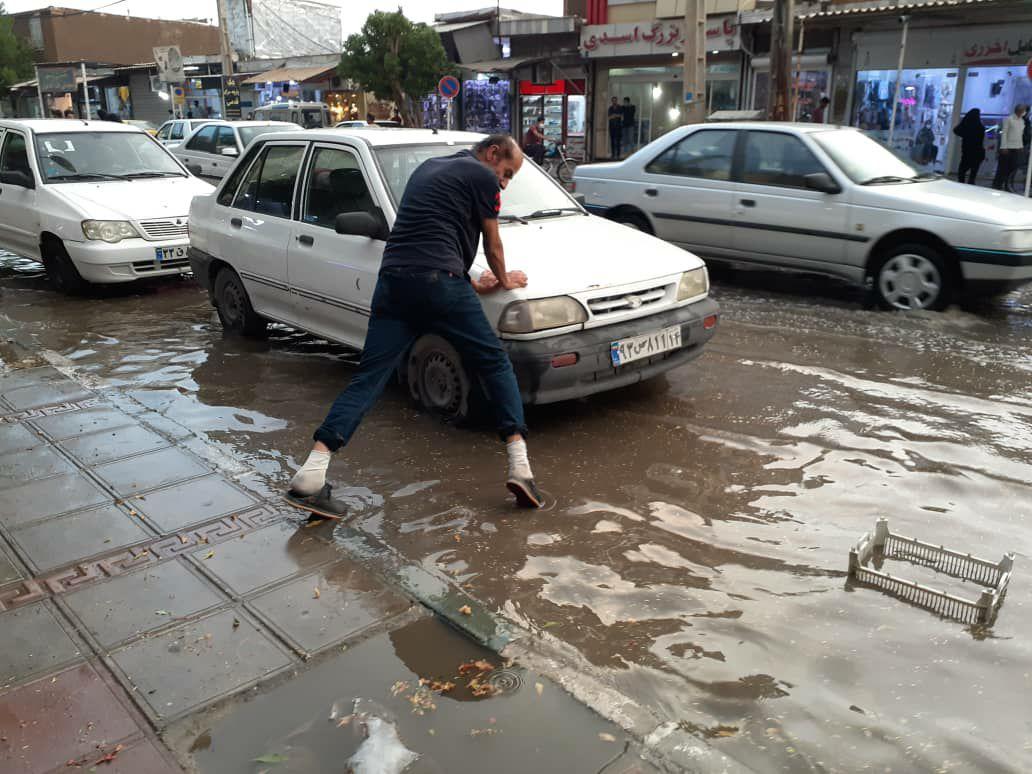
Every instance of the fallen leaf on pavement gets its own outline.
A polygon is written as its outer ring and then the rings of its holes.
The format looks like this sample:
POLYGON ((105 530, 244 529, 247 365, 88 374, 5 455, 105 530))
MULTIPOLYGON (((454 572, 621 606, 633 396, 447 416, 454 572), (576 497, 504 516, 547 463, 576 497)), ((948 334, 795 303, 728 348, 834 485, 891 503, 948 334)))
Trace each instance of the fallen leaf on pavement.
POLYGON ((238 618, 234 618, 232 624, 232 629, 236 629, 240 626, 240 622, 238 618))
POLYGON ((458 609, 460 613, 467 616, 472 616, 472 609, 468 604, 463 606, 458 609))
POLYGON ((611 742, 615 742, 616 738, 611 734, 605 732, 601 732, 597 735, 601 741, 611 742))
POLYGON ((318 587, 314 587, 313 592, 313 598, 315 599, 319 599, 321 595, 320 589, 318 587))
POLYGON ((255 762, 276 764, 285 762, 288 760, 287 756, 276 754, 267 754, 254 759, 252 760, 255 762))
POLYGON ((205 560, 212 558, 215 554, 213 550, 207 553, 204 558, 205 560))
POLYGON ((457 533, 453 535, 453 540, 454 538, 455 542, 460 543, 461 541, 461 535, 457 533))
POLYGON ((171 616, 171 612, 164 610, 156 610, 154 615, 163 616, 171 616))
POLYGON ((118 754, 125 746, 121 744, 118 744, 109 752, 94 762, 94 766, 105 763, 109 763, 115 759, 118 754))
POLYGON ((542 683, 538 682, 535 685, 535 689, 539 697, 543 694, 544 687, 542 683))

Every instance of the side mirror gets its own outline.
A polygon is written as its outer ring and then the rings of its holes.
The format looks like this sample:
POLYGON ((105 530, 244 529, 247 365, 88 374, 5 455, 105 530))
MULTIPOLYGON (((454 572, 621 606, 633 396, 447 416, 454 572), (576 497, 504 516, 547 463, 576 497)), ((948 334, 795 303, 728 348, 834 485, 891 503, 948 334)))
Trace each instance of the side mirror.
POLYGON ((192 163, 194 164, 188 164, 187 167, 188 171, 195 176, 198 177, 202 176, 203 169, 200 164, 192 163))
POLYGON ((35 184, 32 176, 22 171, 5 171, 0 173, 0 184, 17 186, 28 189, 35 189, 35 184))
POLYGON ((361 236, 383 241, 387 239, 389 231, 382 215, 378 218, 367 212, 351 212, 338 214, 335 219, 335 229, 338 234, 361 236))
POLYGON ((228 146, 221 148, 220 153, 223 156, 231 157, 235 157, 239 155, 239 152, 237 148, 233 146, 228 146))
POLYGON ((573 198, 576 203, 582 207, 586 207, 586 196, 582 193, 574 193, 573 198))
POLYGON ((804 177, 804 181, 806 188, 828 194, 835 194, 840 193, 842 189, 828 173, 821 172, 809 174, 804 177))

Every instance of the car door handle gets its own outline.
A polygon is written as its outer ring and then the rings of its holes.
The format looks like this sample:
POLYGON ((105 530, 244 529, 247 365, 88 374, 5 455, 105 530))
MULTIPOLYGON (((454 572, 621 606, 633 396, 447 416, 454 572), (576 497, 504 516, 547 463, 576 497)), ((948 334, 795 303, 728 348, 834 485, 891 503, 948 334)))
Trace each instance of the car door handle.
POLYGON ((230 220, 231 226, 235 228, 242 228, 242 219, 235 217, 230 220))
POLYGON ((301 235, 297 237, 297 240, 300 244, 308 246, 314 246, 314 237, 307 235, 301 235))
POLYGON ((649 188, 644 190, 645 195, 652 197, 658 196, 658 190, 653 188, 649 188))
POLYGON ((745 207, 756 207, 756 201, 752 199, 741 199, 740 204, 745 207))

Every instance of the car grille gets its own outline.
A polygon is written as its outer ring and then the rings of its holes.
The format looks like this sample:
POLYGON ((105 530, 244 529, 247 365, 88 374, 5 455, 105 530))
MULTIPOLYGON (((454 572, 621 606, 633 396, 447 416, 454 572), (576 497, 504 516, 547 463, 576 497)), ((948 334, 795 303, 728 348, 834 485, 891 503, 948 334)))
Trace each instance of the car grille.
POLYGON ((187 218, 183 217, 172 220, 159 220, 141 221, 139 224, 143 231, 146 238, 152 240, 158 240, 188 236, 188 230, 187 218))
POLYGON ((138 274, 143 274, 172 269, 179 269, 189 266, 189 260, 186 256, 178 258, 170 258, 160 262, 154 261, 136 261, 132 263, 134 272, 138 274))
POLYGON ((640 309, 663 301, 667 296, 671 285, 664 285, 646 289, 624 292, 607 296, 588 299, 588 306, 593 316, 598 317, 640 309))

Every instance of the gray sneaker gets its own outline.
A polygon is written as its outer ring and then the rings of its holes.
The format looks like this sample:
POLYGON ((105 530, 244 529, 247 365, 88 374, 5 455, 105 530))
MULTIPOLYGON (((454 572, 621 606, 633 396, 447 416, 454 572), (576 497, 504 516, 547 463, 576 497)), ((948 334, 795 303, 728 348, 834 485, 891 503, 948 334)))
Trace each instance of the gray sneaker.
POLYGON ((533 478, 523 478, 510 476, 506 484, 507 488, 515 495, 517 503, 520 507, 537 509, 541 507, 543 503, 543 498, 537 487, 533 478))
POLYGON ((289 490, 284 497, 290 505, 322 517, 339 520, 344 518, 347 514, 347 508, 343 502, 332 497, 332 485, 327 483, 317 494, 305 496, 289 490))

